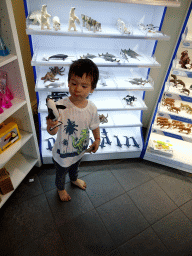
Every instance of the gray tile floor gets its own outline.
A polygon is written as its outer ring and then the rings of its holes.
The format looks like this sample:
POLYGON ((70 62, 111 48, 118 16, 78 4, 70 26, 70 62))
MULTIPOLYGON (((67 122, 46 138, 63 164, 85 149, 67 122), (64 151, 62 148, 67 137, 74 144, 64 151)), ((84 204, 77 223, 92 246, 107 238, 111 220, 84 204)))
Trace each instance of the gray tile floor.
POLYGON ((119 160, 81 163, 79 177, 85 180, 88 186, 85 192, 71 185, 68 178, 66 188, 72 198, 71 202, 60 202, 54 183, 55 175, 53 165, 45 165, 41 168, 34 168, 0 210, 0 255, 5 256, 52 255, 89 256, 100 255, 117 256, 134 255, 155 256, 178 255, 187 256, 192 255, 192 179, 189 174, 167 167, 139 159, 129 159, 125 160, 119 160), (28 182, 31 177, 36 180, 32 183, 28 182))

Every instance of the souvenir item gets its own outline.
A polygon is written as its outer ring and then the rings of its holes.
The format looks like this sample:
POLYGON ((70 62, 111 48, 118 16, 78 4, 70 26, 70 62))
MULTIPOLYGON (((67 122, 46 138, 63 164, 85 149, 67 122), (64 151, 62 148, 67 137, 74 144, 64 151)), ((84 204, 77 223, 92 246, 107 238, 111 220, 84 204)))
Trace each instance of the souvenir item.
POLYGON ((2 114, 3 110, 2 112, 2 107, 5 108, 10 108, 12 105, 11 100, 14 98, 13 95, 7 85, 7 73, 4 71, 0 70, 0 100, 1 98, 0 103, 0 111, 2 114))
POLYGON ((33 11, 28 18, 28 19, 33 21, 32 24, 35 25, 40 25, 41 23, 41 11, 40 10, 38 11, 33 11))
POLYGON ((127 143, 123 144, 129 148, 131 145, 129 142, 129 138, 127 136, 123 136, 126 138, 126 142, 127 143))
POLYGON ((58 16, 54 16, 53 19, 53 28, 57 31, 61 29, 60 26, 60 20, 58 16))
POLYGON ((122 147, 122 145, 118 137, 119 136, 114 135, 115 138, 116 136, 117 141, 117 145, 118 147, 122 147))
POLYGON ((137 142, 134 137, 129 137, 132 138, 134 145, 132 146, 139 148, 140 147, 138 143, 137 142))
POLYGON ((47 28, 48 29, 50 30, 51 29, 50 26, 50 19, 51 15, 47 13, 47 5, 42 5, 41 14, 41 30, 44 30, 45 25, 47 28))
POLYGON ((77 31, 75 23, 76 21, 79 25, 80 23, 79 19, 75 14, 75 9, 77 8, 73 7, 72 7, 70 11, 69 18, 69 22, 68 31, 70 31, 72 27, 74 30, 75 31, 77 31))
POLYGON ((0 153, 1 153, 7 148, 15 142, 22 138, 21 137, 18 128, 17 124, 15 122, 11 122, 7 124, 2 125, 0 129, 0 153))
POLYGON ((4 42, 2 37, 1 26, 1 18, 0 21, 0 56, 5 56, 9 54, 9 51, 4 42))

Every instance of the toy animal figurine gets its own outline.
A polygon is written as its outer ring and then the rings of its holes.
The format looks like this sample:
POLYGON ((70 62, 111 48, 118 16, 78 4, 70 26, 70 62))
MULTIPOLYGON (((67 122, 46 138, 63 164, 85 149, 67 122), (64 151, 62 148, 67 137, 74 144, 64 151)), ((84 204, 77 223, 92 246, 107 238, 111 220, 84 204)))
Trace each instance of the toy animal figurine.
POLYGON ((104 139, 106 138, 103 138, 101 144, 100 143, 101 148, 105 147, 104 142, 105 144, 104 139))
POLYGON ((99 54, 98 53, 99 57, 103 57, 106 61, 114 62, 118 62, 121 60, 117 60, 116 57, 115 55, 114 57, 114 55, 107 52, 106 53, 106 54, 101 53, 103 54, 99 54))
POLYGON ((50 19, 51 15, 47 13, 47 5, 42 5, 41 14, 41 30, 44 30, 45 25, 47 28, 48 29, 50 30, 51 29, 50 26, 50 22, 49 17, 50 19))
POLYGON ((127 95, 127 96, 122 99, 125 100, 127 104, 128 105, 132 105, 135 100, 136 100, 138 99, 134 96, 127 95))
POLYGON ((123 136, 126 138, 126 142, 127 143, 123 144, 129 148, 131 145, 130 143, 129 145, 129 138, 127 136, 123 136))
POLYGON ((77 8, 73 7, 72 7, 70 11, 69 18, 69 22, 68 31, 70 31, 72 27, 74 30, 75 31, 77 31, 75 23, 76 21, 79 25, 80 23, 79 19, 75 14, 75 9, 77 8))
POLYGON ((55 30, 56 31, 60 30, 61 28, 60 27, 61 23, 60 25, 60 20, 58 16, 54 16, 52 22, 53 20, 53 27, 55 30))
POLYGON ((52 150, 53 147, 55 143, 55 138, 52 137, 45 140, 49 141, 48 142, 48 146, 47 150, 53 151, 52 150), (51 144, 50 139, 54 140, 53 141, 53 146, 51 144))
POLYGON ((190 132, 191 134, 191 128, 186 127, 182 127, 179 129, 179 133, 180 132, 186 131, 188 135, 190 132))
POLYGON ((61 74, 65 71, 65 69, 64 67, 60 68, 56 66, 57 67, 51 68, 49 68, 54 75, 60 74, 59 75, 63 76, 65 74, 61 74), (62 70, 63 68, 64 70, 62 70))
POLYGON ((141 29, 151 33, 156 33, 159 31, 157 30, 159 27, 152 25, 154 24, 149 24, 145 25, 142 23, 140 23, 139 26, 141 29))
POLYGON ((137 142, 134 137, 129 137, 132 138, 134 145, 132 146, 139 148, 140 147, 138 143, 137 142))
POLYGON ((55 81, 60 79, 58 78, 56 79, 54 74, 51 72, 47 72, 47 74, 43 77, 40 79, 45 81, 44 82, 44 83, 48 81, 52 82, 56 82, 55 81))
POLYGON ((125 34, 130 34, 131 33, 126 26, 124 22, 125 21, 123 21, 119 18, 117 21, 117 27, 119 30, 121 32, 125 34))
POLYGON ((114 135, 115 138, 116 136, 117 141, 117 145, 118 147, 122 147, 122 145, 118 137, 119 136, 114 135))
POLYGON ((63 54, 55 54, 57 55, 53 55, 49 57, 45 57, 44 55, 43 59, 46 61, 49 61, 51 59, 56 59, 57 60, 62 59, 63 61, 68 57, 70 56, 63 54))
POLYGON ((178 107, 177 107, 172 106, 168 107, 168 110, 171 112, 176 112, 178 115, 178 111, 179 112, 182 110, 178 107))
POLYGON ((83 55, 79 57, 82 59, 92 59, 98 57, 92 54, 87 53, 87 55, 83 55))
POLYGON ((41 25, 41 11, 33 11, 28 18, 28 19, 33 21, 32 24, 35 25, 41 25))
POLYGON ((141 78, 134 78, 130 81, 129 81, 131 84, 142 85, 144 86, 147 82, 148 84, 148 80, 144 80, 141 78))
POLYGON ((139 54, 129 48, 128 50, 124 49, 125 50, 121 49, 120 53, 122 56, 124 58, 128 60, 128 57, 133 58, 139 60, 138 57, 139 56, 141 56, 139 54))
POLYGON ((107 135, 108 131, 107 133, 105 128, 104 127, 102 132, 106 137, 107 135))
POLYGON ((188 51, 186 50, 182 52, 181 55, 180 59, 179 64, 181 64, 181 67, 185 69, 187 69, 187 66, 185 65, 190 64, 190 59, 188 55, 188 51))
POLYGON ((104 124, 102 123, 107 123, 108 121, 107 117, 108 117, 108 113, 107 116, 104 116, 102 113, 100 116, 99 114, 99 116, 100 123, 104 124))
POLYGON ((190 90, 186 88, 182 88, 180 91, 183 93, 188 95, 189 97, 190 91, 190 90))

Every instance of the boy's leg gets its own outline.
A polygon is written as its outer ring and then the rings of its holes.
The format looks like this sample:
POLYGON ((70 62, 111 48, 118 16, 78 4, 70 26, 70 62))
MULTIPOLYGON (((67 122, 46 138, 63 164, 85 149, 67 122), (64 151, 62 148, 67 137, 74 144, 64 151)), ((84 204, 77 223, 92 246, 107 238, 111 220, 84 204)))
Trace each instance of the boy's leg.
POLYGON ((69 174, 70 180, 73 184, 84 190, 86 189, 86 183, 84 181, 77 178, 78 176, 78 171, 79 165, 81 160, 80 160, 74 164, 70 166, 69 170, 69 174))
POLYGON ((61 166, 53 159, 54 164, 56 171, 56 175, 55 184, 57 188, 60 198, 63 201, 67 201, 71 200, 71 198, 65 189, 65 177, 68 171, 68 168, 65 168, 61 166))

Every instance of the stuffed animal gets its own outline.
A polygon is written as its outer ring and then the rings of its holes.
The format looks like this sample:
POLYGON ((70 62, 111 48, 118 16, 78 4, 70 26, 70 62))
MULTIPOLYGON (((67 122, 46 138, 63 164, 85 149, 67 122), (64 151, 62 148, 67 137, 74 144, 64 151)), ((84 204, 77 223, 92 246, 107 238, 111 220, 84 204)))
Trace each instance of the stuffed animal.
POLYGON ((47 5, 42 5, 41 14, 41 30, 44 30, 44 27, 47 26, 47 29, 51 29, 50 26, 50 22, 49 17, 50 19, 51 15, 47 13, 47 5))
POLYGON ((79 19, 75 14, 75 7, 72 7, 70 11, 69 18, 69 24, 68 31, 70 31, 72 27, 74 30, 74 31, 78 31, 76 29, 75 21, 79 24, 80 23, 79 19))

